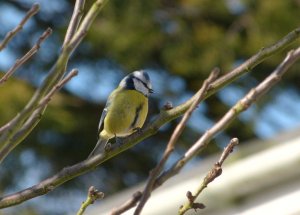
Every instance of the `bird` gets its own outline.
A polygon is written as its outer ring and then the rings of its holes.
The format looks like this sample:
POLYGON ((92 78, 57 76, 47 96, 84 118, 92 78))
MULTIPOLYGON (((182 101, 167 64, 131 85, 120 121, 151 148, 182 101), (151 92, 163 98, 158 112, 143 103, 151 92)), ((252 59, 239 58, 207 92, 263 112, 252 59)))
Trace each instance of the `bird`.
POLYGON ((143 125, 146 119, 148 112, 148 98, 150 94, 154 92, 152 86, 149 75, 146 71, 142 70, 138 70, 131 73, 124 77, 120 82, 117 88, 111 92, 107 100, 106 105, 101 115, 100 120, 98 127, 98 140, 96 146, 90 154, 88 158, 92 157, 100 153, 105 152, 105 147, 108 142, 111 138, 118 137, 124 137, 129 135, 139 130, 143 125))

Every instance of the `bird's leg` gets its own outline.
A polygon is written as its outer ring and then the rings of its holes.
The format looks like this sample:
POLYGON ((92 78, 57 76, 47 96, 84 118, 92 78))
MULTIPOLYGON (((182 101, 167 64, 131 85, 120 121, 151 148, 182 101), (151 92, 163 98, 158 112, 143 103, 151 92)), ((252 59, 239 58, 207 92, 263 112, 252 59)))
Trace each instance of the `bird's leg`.
POLYGON ((105 152, 106 152, 110 150, 112 145, 111 144, 109 141, 107 144, 106 142, 105 148, 104 146, 105 152))
POLYGON ((115 143, 119 146, 120 146, 122 142, 120 138, 116 137, 115 141, 116 139, 115 143))
POLYGON ((124 143, 124 139, 127 137, 117 137, 116 135, 115 140, 115 145, 119 146, 118 147, 122 145, 124 143))
MULTIPOLYGON (((107 141, 107 143, 105 144, 104 149, 105 152, 109 151, 111 148, 112 146, 111 143, 109 142, 109 140, 107 141)), ((110 139, 111 140, 111 139, 110 139)))
POLYGON ((133 129, 133 131, 139 133, 137 134, 141 133, 142 129, 139 127, 137 127, 133 129))

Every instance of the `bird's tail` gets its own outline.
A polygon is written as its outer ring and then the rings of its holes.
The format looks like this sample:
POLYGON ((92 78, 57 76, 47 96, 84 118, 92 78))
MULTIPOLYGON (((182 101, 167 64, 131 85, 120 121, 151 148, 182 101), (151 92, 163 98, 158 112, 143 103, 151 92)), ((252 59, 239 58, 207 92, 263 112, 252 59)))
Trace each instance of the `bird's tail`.
POLYGON ((108 141, 108 139, 102 138, 100 137, 102 136, 100 136, 97 143, 95 147, 88 157, 89 158, 90 158, 96 155, 104 152, 105 151, 105 147, 108 141))

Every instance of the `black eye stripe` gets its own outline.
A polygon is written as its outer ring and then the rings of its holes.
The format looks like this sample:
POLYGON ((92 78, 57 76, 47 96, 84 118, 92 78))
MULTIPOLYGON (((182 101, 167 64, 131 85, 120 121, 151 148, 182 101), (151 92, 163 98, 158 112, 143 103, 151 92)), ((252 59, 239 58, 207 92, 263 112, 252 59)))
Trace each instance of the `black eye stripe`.
POLYGON ((139 80, 148 90, 149 88, 145 82, 140 79, 136 77, 132 77, 137 80, 139 80))

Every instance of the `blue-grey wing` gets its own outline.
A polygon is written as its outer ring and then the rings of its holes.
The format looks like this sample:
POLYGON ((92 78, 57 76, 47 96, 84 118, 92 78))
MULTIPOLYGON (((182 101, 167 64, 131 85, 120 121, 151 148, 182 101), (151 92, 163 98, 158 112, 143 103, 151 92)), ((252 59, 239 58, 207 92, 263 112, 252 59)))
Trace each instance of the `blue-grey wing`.
POLYGON ((104 120, 107 114, 110 103, 110 99, 108 99, 107 104, 106 102, 105 108, 104 108, 102 113, 100 119, 98 127, 98 136, 102 130, 104 126, 104 120))

